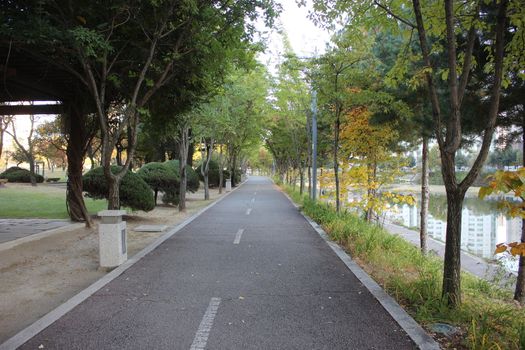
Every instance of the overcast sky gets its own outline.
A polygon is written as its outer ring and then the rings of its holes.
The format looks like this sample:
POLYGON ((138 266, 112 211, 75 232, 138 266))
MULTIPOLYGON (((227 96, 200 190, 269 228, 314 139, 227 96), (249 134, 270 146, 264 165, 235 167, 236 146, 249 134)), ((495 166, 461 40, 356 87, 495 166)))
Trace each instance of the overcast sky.
POLYGON ((323 53, 326 45, 330 38, 330 34, 325 30, 318 27, 308 18, 308 12, 312 8, 309 0, 306 7, 298 7, 295 0, 281 0, 282 12, 276 22, 276 28, 270 31, 267 43, 267 49, 265 53, 258 58, 272 70, 272 66, 279 62, 283 52, 282 38, 278 31, 279 28, 287 35, 293 49, 299 57, 309 57, 323 53))

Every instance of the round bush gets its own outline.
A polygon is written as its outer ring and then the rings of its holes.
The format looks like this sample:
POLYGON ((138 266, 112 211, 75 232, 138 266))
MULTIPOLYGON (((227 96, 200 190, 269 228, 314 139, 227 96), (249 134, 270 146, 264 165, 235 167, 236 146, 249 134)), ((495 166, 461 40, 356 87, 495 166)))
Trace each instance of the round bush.
MULTIPOLYGON (((179 187, 179 179, 178 172, 175 172, 172 167, 171 167, 165 163, 156 162, 148 163, 141 167, 137 173, 150 187, 155 193, 155 198, 157 198, 157 194, 159 191, 165 193, 173 190, 179 187)), ((168 203, 173 201, 169 201, 168 203)))
MULTIPOLYGON (((120 204, 125 207, 128 207, 134 210, 152 211, 155 206, 153 192, 146 182, 138 175, 128 170, 124 176, 120 184, 119 191, 120 204)), ((109 190, 102 166, 88 171, 82 178, 84 191, 87 192, 87 196, 96 199, 107 199, 109 190)), ((119 166, 112 166, 111 171, 115 174, 121 169, 119 166)))
MULTIPOLYGON (((214 160, 210 160, 209 164, 208 175, 209 187, 218 187, 220 178, 219 173, 219 166, 218 162, 214 160)), ((200 163, 195 170, 201 181, 204 181, 204 178, 201 172, 201 168, 203 165, 203 163, 200 163)))
MULTIPOLYGON (((190 167, 192 166, 187 166, 186 168, 187 180, 187 190, 192 193, 196 192, 199 188, 200 183, 199 182, 199 178, 196 172, 190 167)), ((180 180, 179 171, 179 160, 170 160, 165 162, 168 166, 175 170, 177 175, 180 180)))
MULTIPOLYGON (((7 170, 0 174, 0 178, 9 180, 7 182, 20 183, 31 183, 31 174, 29 170, 18 167, 11 167, 7 169, 7 170)), ((40 174, 35 174, 35 178, 37 183, 42 183, 44 180, 43 176, 39 175, 40 174)))

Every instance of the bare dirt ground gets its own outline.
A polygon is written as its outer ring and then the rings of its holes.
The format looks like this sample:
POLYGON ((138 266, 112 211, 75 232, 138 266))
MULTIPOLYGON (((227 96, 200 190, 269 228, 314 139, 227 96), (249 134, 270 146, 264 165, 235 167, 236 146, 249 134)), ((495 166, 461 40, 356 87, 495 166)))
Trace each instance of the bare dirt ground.
MULTIPOLYGON (((93 229, 79 228, 54 234, 39 240, 24 243, 0 253, 0 344, 76 294, 103 276, 106 272, 99 269, 98 262, 98 245, 97 220, 93 229)), ((175 226, 219 197, 218 190, 212 189, 210 193, 211 201, 204 201, 203 190, 193 194, 188 193, 187 211, 181 214, 175 206, 160 206, 149 212, 136 212, 126 217, 128 232, 128 257, 131 257, 166 232, 136 232, 132 229, 142 224, 175 226)))

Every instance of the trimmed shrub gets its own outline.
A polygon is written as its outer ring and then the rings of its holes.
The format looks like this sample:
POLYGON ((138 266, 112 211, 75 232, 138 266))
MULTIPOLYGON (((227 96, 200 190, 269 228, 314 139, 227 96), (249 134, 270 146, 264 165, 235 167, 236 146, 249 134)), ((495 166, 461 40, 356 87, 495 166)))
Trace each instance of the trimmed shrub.
MULTIPOLYGON (((187 190, 192 193, 196 192, 199 188, 200 183, 199 182, 199 177, 195 171, 191 166, 187 166, 186 168, 187 180, 187 190)), ((179 160, 170 160, 165 162, 170 167, 175 170, 178 177, 180 180, 179 171, 179 160)))
MULTIPOLYGON (((156 162, 152 162, 146 164, 139 169, 137 173, 150 187, 154 191, 155 195, 155 200, 156 202, 158 192, 171 192, 179 187, 179 179, 178 172, 179 171, 175 172, 172 167, 165 163, 156 162)), ((173 202, 171 199, 167 203, 173 202)))
MULTIPOLYGON (((209 164, 209 174, 208 172, 209 186, 212 187, 219 187, 219 166, 218 162, 212 159, 209 164)), ((226 179, 231 179, 231 173, 229 169, 227 170, 223 170, 223 187, 225 187, 226 179)), ((241 168, 238 168, 235 175, 235 182, 236 184, 240 183, 241 179, 241 168)), ((201 181, 205 181, 201 173, 201 169, 202 163, 197 166, 195 171, 201 181)))
MULTIPOLYGON (((7 182, 20 183, 31 183, 31 174, 29 170, 18 167, 11 167, 0 174, 0 178, 9 180, 7 182)), ((37 183, 42 183, 44 180, 43 176, 39 175, 40 174, 35 174, 35 178, 37 183)))
MULTIPOLYGON (((119 190, 120 202, 122 206, 137 210, 149 211, 153 210, 155 206, 153 192, 146 182, 138 175, 128 170, 121 181, 119 190)), ((108 199, 108 187, 106 179, 104 175, 103 167, 98 167, 87 172, 82 178, 84 191, 87 193, 87 196, 95 199, 108 199)), ((111 171, 115 174, 120 170, 120 166, 112 166, 111 171)))
MULTIPOLYGON (((212 159, 209 163, 208 179, 209 183, 209 187, 218 187, 220 178, 219 177, 219 166, 218 162, 212 159)), ((201 172, 201 168, 203 164, 202 161, 197 167, 195 170, 201 181, 204 181, 204 178, 201 172)))

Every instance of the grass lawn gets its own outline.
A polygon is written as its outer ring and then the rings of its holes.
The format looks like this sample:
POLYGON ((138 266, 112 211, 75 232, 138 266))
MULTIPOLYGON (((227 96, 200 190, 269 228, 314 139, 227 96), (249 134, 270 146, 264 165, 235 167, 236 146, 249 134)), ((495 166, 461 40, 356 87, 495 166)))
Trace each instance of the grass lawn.
MULTIPOLYGON (((9 183, 4 187, 0 187, 0 218, 38 218, 67 219, 68 217, 65 200, 66 194, 65 186, 57 186, 40 184, 36 187, 26 184, 17 184, 9 183)), ((89 212, 94 213, 107 208, 107 204, 105 200, 95 200, 88 198, 84 198, 89 212)))

